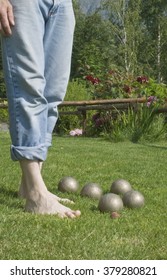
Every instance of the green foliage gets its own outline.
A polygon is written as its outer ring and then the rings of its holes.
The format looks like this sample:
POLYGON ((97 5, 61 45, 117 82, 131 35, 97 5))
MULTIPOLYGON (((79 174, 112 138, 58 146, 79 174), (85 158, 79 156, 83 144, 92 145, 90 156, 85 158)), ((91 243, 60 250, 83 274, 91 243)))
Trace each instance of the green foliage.
POLYGON ((8 121, 8 111, 9 110, 0 108, 0 121, 5 122, 7 123, 8 121))
POLYGON ((115 1, 106 0, 104 3, 104 9, 107 9, 109 19, 112 32, 114 36, 114 41, 117 46, 117 50, 116 54, 114 58, 121 67, 128 73, 136 73, 139 71, 138 54, 138 48, 143 39, 141 27, 140 23, 141 21, 140 15, 141 7, 141 0, 134 1, 130 1, 114 0, 115 1))
POLYGON ((152 71, 151 75, 155 77, 159 82, 163 81, 167 81, 166 59, 167 25, 167 19, 166 21, 167 13, 167 2, 164 0, 142 1, 142 8, 141 13, 142 21, 144 25, 144 33, 146 37, 147 35, 147 40, 143 41, 142 48, 140 49, 141 57, 143 57, 142 63, 147 67, 149 64, 149 68, 153 70, 152 71), (145 51, 143 52, 143 47, 145 51))
POLYGON ((2 63, 1 48, 1 37, 0 40, 0 98, 5 98, 6 96, 6 89, 4 81, 3 73, 2 68, 2 63))
MULTIPOLYGON (((60 113, 55 129, 56 134, 63 135, 69 135, 69 132, 74 129, 79 128, 82 126, 82 120, 79 116, 75 115, 61 115, 60 113)), ((70 111, 75 111, 70 108, 66 108, 65 110, 62 110, 66 112, 69 110, 70 111)))
MULTIPOLYGON (((88 90, 87 92, 86 82, 84 80, 74 79, 73 80, 69 82, 67 90, 67 95, 66 93, 65 101, 74 101, 85 100, 89 100, 92 98, 91 97, 88 90)), ((82 125, 82 117, 78 115, 69 115, 71 114, 62 115, 60 114, 57 124, 55 129, 56 133, 61 134, 69 134, 70 131, 76 128, 80 128, 82 125)), ((67 106, 60 109, 62 113, 63 112, 66 113, 70 111, 72 112, 76 111, 76 108, 75 107, 67 106)))
POLYGON ((129 109, 127 113, 125 112, 122 113, 118 112, 118 118, 114 121, 112 123, 112 130, 108 133, 108 137, 112 140, 117 142, 118 141, 124 141, 128 139, 129 140, 135 143, 139 142, 140 140, 145 141, 145 140, 154 141, 158 141, 164 139, 166 139, 167 135, 167 124, 164 119, 164 115, 156 115, 154 112, 154 106, 152 107, 153 106, 148 107, 144 104, 145 105, 140 105, 140 106, 136 111, 133 109, 129 109))
MULTIPOLYGON (((2 70, 0 70, 0 98, 6 98, 6 89, 4 79, 2 70)), ((0 67, 1 69, 1 64, 0 67)))
POLYGON ((113 105, 113 109, 106 111, 99 111, 95 113, 91 117, 91 121, 87 127, 87 136, 101 136, 116 142, 129 140, 135 143, 142 141, 158 141, 167 139, 167 127, 166 118, 164 114, 157 114, 155 109, 159 108, 159 103, 155 97, 151 96, 146 103, 142 104, 137 104, 127 109, 118 109, 113 105))
POLYGON ((78 71, 80 74, 80 68, 84 65, 89 65, 95 70, 101 69, 107 67, 111 64, 112 58, 116 50, 116 46, 114 46, 113 41, 113 35, 112 35, 109 22, 102 19, 101 15, 97 13, 87 16, 81 13, 80 9, 75 9, 76 13, 76 23, 77 21, 75 32, 73 49, 72 64, 72 74, 71 72, 72 77, 78 77, 78 71))
MULTIPOLYGON (((9 119, 8 113, 8 109, 6 108, 0 108, 0 121, 8 123, 8 117, 9 119)), ((3 99, 1 101, 1 97, 0 99, 0 103, 7 104, 7 101, 3 99)))
POLYGON ((154 1, 132 0, 128 1, 116 0, 112 1, 108 0, 101 0, 101 7, 94 14, 87 16, 82 13, 75 1, 75 6, 76 20, 77 24, 74 39, 74 44, 72 66, 72 77, 78 77, 78 69, 84 65, 90 65, 93 72, 98 71, 101 69, 116 69, 120 71, 125 70, 128 74, 136 75, 145 73, 149 76, 153 77, 157 82, 167 82, 167 58, 166 54, 167 44, 167 5, 165 0, 154 1))
MULTIPOLYGON (((124 98, 130 98, 145 97, 148 99, 148 103, 140 106, 137 110, 129 108, 128 113, 113 107, 113 109, 108 111, 91 111, 87 112, 87 119, 86 136, 102 136, 107 137, 114 141, 121 141, 127 139, 131 140, 133 142, 137 142, 142 139, 151 139, 151 137, 155 140, 161 139, 166 137, 166 127, 164 124, 164 116, 155 116, 154 111, 155 108, 161 107, 166 103, 167 87, 165 84, 160 84, 145 76, 140 76, 136 77, 122 73, 116 70, 110 70, 103 74, 103 71, 99 72, 98 78, 87 64, 86 66, 82 68, 82 74, 84 79, 80 78, 81 79, 72 80, 69 84, 66 99, 71 101, 78 100, 103 99, 124 98)), ((64 133, 69 134, 70 130, 83 127, 82 116, 70 115, 60 115, 56 129, 59 134, 63 134, 64 133)), ((76 108, 65 107, 61 109, 66 112, 70 110, 74 112, 76 108)))
POLYGON ((88 88, 91 92, 93 99, 102 99, 125 98, 132 98, 143 97, 156 96, 161 104, 165 103, 167 95, 167 85, 163 83, 158 83, 153 79, 146 76, 136 76, 119 71, 115 69, 111 69, 105 72, 101 71, 94 72, 90 67, 87 66, 82 68, 82 74, 85 80, 87 80, 87 84, 88 88))
POLYGON ((90 100, 91 98, 91 97, 87 89, 86 81, 85 81, 82 79, 81 79, 75 78, 77 79, 73 79, 70 81, 69 82, 66 95, 65 97, 65 101, 73 101, 90 100))

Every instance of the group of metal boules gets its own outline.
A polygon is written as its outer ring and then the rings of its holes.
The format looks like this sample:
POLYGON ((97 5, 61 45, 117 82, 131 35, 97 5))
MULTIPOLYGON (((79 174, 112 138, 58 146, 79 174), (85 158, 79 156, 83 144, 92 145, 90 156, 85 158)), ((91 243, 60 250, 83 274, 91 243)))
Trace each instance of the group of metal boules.
MULTIPOLYGON (((143 206, 144 206, 145 201, 144 197, 142 193, 136 190, 133 190, 131 184, 127 181, 123 179, 118 179, 112 183, 109 192, 104 194, 103 193, 102 189, 99 184, 95 183, 88 183, 84 185, 80 192, 80 196, 85 196, 90 198, 99 200, 98 205, 98 209, 102 212, 107 212, 111 213, 111 218, 116 218, 120 217, 120 213, 124 206, 132 209, 135 208, 139 208, 143 206)), ((61 179, 58 184, 58 190, 62 192, 66 192, 71 193, 77 192, 79 189, 79 184, 77 180, 75 178, 66 176, 61 179)))

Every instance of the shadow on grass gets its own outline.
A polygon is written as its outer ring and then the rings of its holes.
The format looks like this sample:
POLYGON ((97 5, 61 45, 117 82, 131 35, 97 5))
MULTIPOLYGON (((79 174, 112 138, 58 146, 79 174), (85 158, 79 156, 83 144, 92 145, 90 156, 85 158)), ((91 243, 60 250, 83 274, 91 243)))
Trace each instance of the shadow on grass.
POLYGON ((99 210, 97 206, 93 205, 90 207, 90 208, 91 211, 95 212, 99 212, 99 210))
POLYGON ((0 188, 0 204, 7 206, 11 208, 17 208, 22 209, 23 208, 22 205, 19 205, 18 200, 18 193, 14 191, 5 189, 4 188, 0 188))
POLYGON ((18 198, 18 193, 15 191, 2 188, 0 188, 0 194, 4 194, 2 195, 15 198, 18 198))
POLYGON ((140 144, 143 146, 154 148, 158 149, 167 150, 167 147, 163 146, 159 146, 154 144, 140 144))

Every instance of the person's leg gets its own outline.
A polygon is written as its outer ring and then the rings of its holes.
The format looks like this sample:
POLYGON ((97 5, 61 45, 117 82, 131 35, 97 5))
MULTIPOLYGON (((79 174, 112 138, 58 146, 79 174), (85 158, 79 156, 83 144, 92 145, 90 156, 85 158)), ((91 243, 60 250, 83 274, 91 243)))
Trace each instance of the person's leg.
POLYGON ((27 193, 26 196, 27 196, 26 201, 25 210, 29 212, 41 214, 55 214, 62 218, 66 217, 73 218, 80 216, 80 212, 79 210, 75 211, 71 210, 71 209, 64 206, 57 201, 49 195, 43 180, 41 174, 39 167, 39 162, 25 159, 20 161, 20 164, 24 178, 25 178, 26 188, 27 193))
MULTIPOLYGON (((24 176, 22 173, 21 183, 20 185, 18 194, 20 198, 26 199, 27 198, 27 194, 26 181, 24 176)), ((73 201, 66 198, 63 198, 59 197, 56 195, 48 191, 48 193, 51 197, 53 199, 59 201, 57 202, 67 203, 74 204, 74 202, 73 201)), ((39 162, 39 167, 41 173, 42 170, 43 162, 39 162)))
MULTIPOLYGON (((71 62, 72 47, 73 43, 73 37, 75 24, 75 20, 72 3, 72 0, 54 0, 54 5, 50 11, 50 15, 46 23, 45 30, 44 41, 45 63, 45 73, 46 83, 44 96, 48 102, 48 123, 47 129, 48 135, 52 135, 53 130, 55 126, 58 116, 57 106, 63 101, 66 91, 70 74, 71 62)), ((50 143, 47 144, 50 145, 50 143)))
MULTIPOLYGON (((57 106, 63 101, 66 91, 70 73, 71 58, 75 21, 72 4, 72 0, 60 0, 56 1, 53 1, 54 3, 49 12, 49 15, 45 25, 44 44, 45 68, 44 75, 46 80, 46 84, 45 88, 44 95, 48 103, 48 110, 47 131, 49 138, 48 146, 52 145, 51 144, 51 136, 56 123, 58 117, 58 113, 57 106)), ((23 177, 19 193, 21 197, 25 197, 23 186, 25 181, 23 177)), ((62 202, 73 203, 73 201, 55 196, 57 200, 62 202)), ((42 161, 40 164, 42 170, 42 161)))
MULTIPOLYGON (((44 95, 48 103, 48 113, 47 128, 47 132, 49 136, 49 141, 48 145, 52 144, 51 143, 51 136, 56 123, 58 117, 58 113, 57 106, 63 101, 66 91, 70 73, 71 59, 74 29, 75 25, 75 21, 72 4, 72 0, 55 0, 54 4, 50 10, 48 20, 46 21, 44 39, 45 70, 45 75, 46 83, 44 95)), ((62 199, 56 196, 59 201, 72 202, 67 199, 62 199)), ((22 187, 20 190, 20 194, 23 194, 22 187)))
POLYGON ((11 0, 15 16, 15 26, 11 37, 3 39, 3 57, 6 83, 7 87, 10 118, 10 130, 12 142, 11 155, 13 160, 19 160, 25 182, 26 197, 26 210, 33 212, 51 214, 58 214, 61 216, 67 216, 72 218, 79 215, 79 211, 73 211, 61 205, 52 197, 47 190, 40 173, 39 162, 46 159, 48 146, 51 144, 51 135, 47 130, 48 124, 47 120, 48 114, 48 102, 44 96, 44 91, 46 83, 44 74, 45 70, 45 58, 43 46, 43 41, 45 30, 46 18, 50 9, 53 7, 53 0, 35 0, 31 1, 11 0))
POLYGON ((45 63, 43 44, 43 39, 45 27, 44 19, 42 14, 39 10, 39 0, 21 1, 23 0, 10 0, 13 7, 15 21, 15 25, 12 29, 12 36, 8 37, 2 37, 2 48, 3 60, 4 74, 6 82, 10 123, 10 132, 12 141, 11 150, 11 156, 13 160, 21 160, 25 158, 31 160, 45 160, 47 155, 46 136, 47 138, 47 118, 48 110, 47 101, 44 95, 44 89, 46 84, 44 75, 45 63))

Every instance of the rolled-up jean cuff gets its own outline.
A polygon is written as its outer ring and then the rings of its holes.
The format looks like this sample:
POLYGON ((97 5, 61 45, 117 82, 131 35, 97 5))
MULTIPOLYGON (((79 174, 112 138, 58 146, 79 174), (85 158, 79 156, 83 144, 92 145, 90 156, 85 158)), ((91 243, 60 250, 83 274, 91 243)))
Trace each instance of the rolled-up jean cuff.
POLYGON ((23 147, 11 145, 11 156, 12 160, 17 161, 25 159, 32 160, 45 161, 47 156, 48 149, 49 148, 45 146, 47 145, 40 144, 42 145, 31 147, 23 147))

